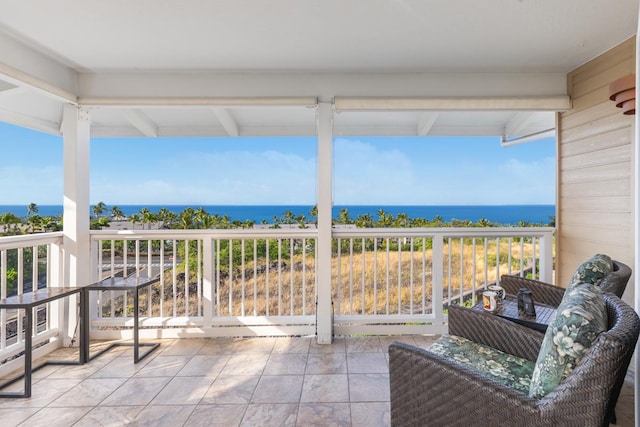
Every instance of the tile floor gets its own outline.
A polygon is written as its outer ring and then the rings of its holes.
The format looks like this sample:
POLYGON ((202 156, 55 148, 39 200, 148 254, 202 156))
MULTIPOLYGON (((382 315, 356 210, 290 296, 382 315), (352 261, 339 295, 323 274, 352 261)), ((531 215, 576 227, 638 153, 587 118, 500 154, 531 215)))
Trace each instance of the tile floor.
MULTIPOLYGON (((160 348, 136 365, 129 347, 117 347, 83 366, 48 366, 34 373, 33 396, 27 399, 0 399, 0 418, 3 427, 18 426, 172 426, 389 426, 388 345, 395 340, 426 347, 435 337, 409 337, 385 337, 337 338, 332 345, 317 345, 313 338, 189 339, 162 341, 160 348)), ((633 426, 633 386, 631 378, 623 390, 618 407, 618 426, 633 426)), ((56 352, 57 357, 70 353, 70 349, 61 349, 56 352)), ((22 383, 10 386, 19 389, 22 383)))

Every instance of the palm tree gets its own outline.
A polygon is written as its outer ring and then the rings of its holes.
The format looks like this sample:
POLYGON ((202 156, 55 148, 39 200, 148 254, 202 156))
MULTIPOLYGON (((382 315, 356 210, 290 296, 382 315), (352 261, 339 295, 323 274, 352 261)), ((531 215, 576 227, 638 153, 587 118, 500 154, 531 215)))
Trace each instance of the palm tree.
POLYGON ((100 218, 101 215, 106 211, 107 207, 105 203, 104 202, 100 202, 93 206, 93 213, 96 218, 100 218))
POLYGON ((210 216, 208 212, 202 207, 199 207, 194 213, 194 219, 196 223, 196 228, 210 228, 203 225, 206 221, 209 225, 210 224, 208 219, 210 216))
POLYGON ((27 208, 27 217, 30 217, 32 213, 33 214, 37 214, 38 212, 38 206, 34 203, 30 203, 27 208))
POLYGON ((111 209, 111 215, 112 219, 116 221, 120 221, 125 218, 125 216, 121 209, 117 206, 113 206, 111 209))
POLYGON ((144 207, 138 212, 141 217, 142 221, 143 224, 147 224, 148 229, 150 229, 150 227, 151 223, 156 221, 155 216, 148 208, 144 207))
POLYGON ((339 213, 339 215, 337 219, 337 222, 343 224, 348 224, 352 222, 352 220, 348 211, 346 208, 342 208, 339 213))
POLYGON ((130 221, 132 225, 132 229, 136 230, 135 229, 135 224, 141 222, 141 218, 139 214, 134 213, 129 216, 129 221, 130 221))
POLYGON ((178 215, 178 219, 180 222, 181 227, 184 229, 188 229, 193 228, 194 218, 195 214, 195 210, 191 207, 187 207, 178 215))
POLYGON ((22 220, 13 213, 8 212, 0 215, 0 224, 3 225, 5 234, 18 234, 18 227, 17 225, 22 223, 22 220))
POLYGON ((28 217, 27 222, 31 233, 33 233, 37 230, 41 229, 43 221, 41 216, 37 214, 35 214, 28 217))

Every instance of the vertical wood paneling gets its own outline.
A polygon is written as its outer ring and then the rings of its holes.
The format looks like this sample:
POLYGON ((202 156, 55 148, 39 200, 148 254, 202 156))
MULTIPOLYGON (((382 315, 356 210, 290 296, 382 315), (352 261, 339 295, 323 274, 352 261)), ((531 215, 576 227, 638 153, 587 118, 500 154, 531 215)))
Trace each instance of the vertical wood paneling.
MULTIPOLYGON (((578 265, 596 253, 604 253, 632 266, 634 258, 633 227, 634 169, 633 116, 624 116, 614 103, 608 100, 608 82, 634 72, 635 56, 635 39, 630 39, 569 73, 567 80, 569 94, 573 101, 573 109, 558 115, 558 139, 557 244, 558 262, 556 266, 556 283, 565 286, 578 265)), ((623 299, 633 303, 633 286, 628 286, 623 299)))

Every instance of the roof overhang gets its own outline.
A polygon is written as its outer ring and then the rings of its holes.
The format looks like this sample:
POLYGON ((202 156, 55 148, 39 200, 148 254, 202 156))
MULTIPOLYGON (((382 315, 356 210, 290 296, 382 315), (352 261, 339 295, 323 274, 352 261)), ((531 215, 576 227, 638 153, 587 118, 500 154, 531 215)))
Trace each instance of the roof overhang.
POLYGON ((448 2, 361 0, 346 3, 336 0, 300 3, 296 0, 267 0, 257 3, 236 0, 171 2, 70 0, 53 3, 43 0, 3 3, 0 18, 0 120, 50 133, 60 133, 63 105, 71 103, 91 111, 92 136, 193 136, 316 135, 316 103, 334 103, 334 134, 339 135, 493 135, 511 138, 543 132, 555 127, 555 113, 572 107, 566 92, 566 73, 635 34, 638 1, 593 1, 587 9, 581 0, 548 3, 480 0, 464 9, 448 2))

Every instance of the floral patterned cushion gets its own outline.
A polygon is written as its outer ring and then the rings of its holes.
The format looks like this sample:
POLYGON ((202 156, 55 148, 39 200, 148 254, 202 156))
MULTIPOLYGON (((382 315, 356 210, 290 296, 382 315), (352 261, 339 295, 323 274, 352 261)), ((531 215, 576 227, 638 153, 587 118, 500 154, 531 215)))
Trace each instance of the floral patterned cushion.
POLYGON ((606 274, 613 271, 613 264, 612 260, 609 256, 601 254, 596 254, 578 267, 569 282, 568 288, 580 283, 590 283, 596 285, 604 278, 606 274))
POLYGON ((427 348, 428 351, 458 362, 497 382, 526 394, 529 390, 534 363, 528 360, 517 357, 490 347, 479 344, 465 338, 453 335, 443 335, 440 339, 427 348))
POLYGON ((605 304, 601 290, 595 285, 588 283, 575 285, 566 291, 553 322, 548 326, 533 372, 529 394, 532 398, 540 398, 552 391, 558 384, 568 376, 601 332, 605 331, 607 327, 607 316, 605 304))

